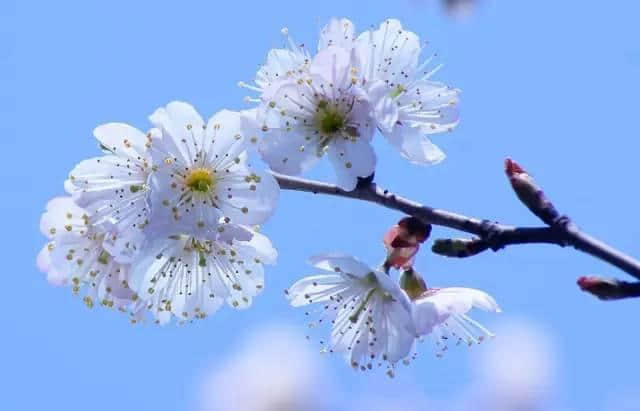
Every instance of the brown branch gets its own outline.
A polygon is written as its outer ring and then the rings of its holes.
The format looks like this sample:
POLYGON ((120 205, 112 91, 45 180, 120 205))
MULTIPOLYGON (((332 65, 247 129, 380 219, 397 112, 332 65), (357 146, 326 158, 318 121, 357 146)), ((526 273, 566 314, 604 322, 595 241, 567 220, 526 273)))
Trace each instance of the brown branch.
POLYGON ((487 246, 495 251, 509 245, 540 243, 563 246, 570 245, 579 250, 612 264, 636 278, 640 280, 640 262, 624 254, 602 242, 580 231, 575 224, 565 218, 558 218, 552 226, 530 227, 517 227, 479 219, 423 205, 378 187, 375 183, 363 184, 352 191, 345 191, 332 184, 274 173, 282 189, 307 192, 356 199, 375 203, 421 219, 426 223, 455 229, 476 235, 486 242, 487 246))

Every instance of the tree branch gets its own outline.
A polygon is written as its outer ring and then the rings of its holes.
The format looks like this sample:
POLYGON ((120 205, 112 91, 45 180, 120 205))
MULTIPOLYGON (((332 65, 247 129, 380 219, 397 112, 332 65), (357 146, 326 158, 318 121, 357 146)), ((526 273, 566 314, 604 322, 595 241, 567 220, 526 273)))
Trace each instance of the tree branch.
POLYGON ((612 264, 636 278, 640 280, 640 262, 618 251, 604 243, 580 231, 577 226, 567 219, 560 219, 553 226, 529 227, 517 227, 479 219, 423 205, 383 189, 374 183, 361 185, 352 191, 345 191, 334 185, 272 172, 282 189, 322 194, 368 201, 419 218, 426 223, 455 229, 476 235, 486 242, 488 247, 495 251, 509 245, 540 243, 563 246, 570 245, 579 250, 612 264))

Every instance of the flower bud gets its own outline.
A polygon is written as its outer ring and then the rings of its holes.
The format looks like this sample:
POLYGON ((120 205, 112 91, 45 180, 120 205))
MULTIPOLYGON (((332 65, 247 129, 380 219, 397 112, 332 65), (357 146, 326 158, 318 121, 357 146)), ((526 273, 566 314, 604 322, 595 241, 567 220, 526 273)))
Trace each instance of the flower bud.
POLYGON ((413 262, 414 257, 418 251, 420 246, 429 236, 431 232, 431 225, 423 223, 420 219, 413 217, 406 217, 402 219, 385 234, 383 241, 388 253, 385 265, 387 267, 402 268, 411 266, 413 262))
POLYGON ((431 249, 434 253, 448 257, 452 257, 461 258, 473 256, 490 248, 489 244, 485 241, 479 238, 466 239, 460 238, 455 239, 436 239, 431 249))
POLYGON ((422 277, 413 268, 409 268, 402 273, 399 280, 399 284, 401 288, 405 291, 411 300, 415 300, 424 294, 428 289, 426 283, 422 277))
POLYGON ((611 278, 604 278, 593 276, 587 277, 580 277, 577 282, 578 286, 584 291, 588 292, 593 295, 602 300, 614 300, 640 296, 640 283, 631 283, 611 278))
POLYGON ((535 181, 521 166, 511 159, 507 158, 505 161, 505 171, 513 189, 520 200, 524 204, 537 216, 544 222, 549 225, 553 225, 559 216, 559 214, 553 205, 535 181))

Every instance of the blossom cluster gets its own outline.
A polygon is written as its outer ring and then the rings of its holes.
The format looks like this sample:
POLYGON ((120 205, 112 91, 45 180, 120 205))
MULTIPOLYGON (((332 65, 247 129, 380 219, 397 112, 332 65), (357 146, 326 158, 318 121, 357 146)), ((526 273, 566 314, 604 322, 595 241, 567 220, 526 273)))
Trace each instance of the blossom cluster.
POLYGON ((181 321, 207 317, 226 303, 235 308, 247 308, 264 287, 264 265, 275 262, 276 252, 267 237, 258 232, 255 225, 263 223, 272 213, 277 203, 279 188, 272 175, 253 171, 248 162, 249 137, 245 135, 244 113, 221 111, 205 122, 191 105, 180 102, 173 102, 151 114, 152 128, 146 133, 123 123, 110 123, 96 127, 94 134, 103 150, 103 155, 82 161, 70 173, 64 187, 69 195, 49 201, 41 220, 41 230, 50 240, 38 257, 39 266, 54 283, 71 285, 74 293, 82 293, 89 308, 96 303, 130 312, 133 322, 143 319, 148 311, 158 323, 166 323, 174 316, 181 321))
POLYGON ((305 172, 326 154, 334 168, 338 185, 345 190, 355 189, 359 177, 367 177, 374 173, 376 162, 376 155, 371 145, 376 128, 411 164, 430 165, 443 161, 445 154, 427 138, 433 134, 451 130, 457 125, 459 90, 431 79, 441 66, 429 67, 434 55, 420 61, 423 45, 417 35, 403 28, 399 21, 390 19, 385 21, 375 30, 368 30, 356 35, 353 23, 346 19, 333 19, 322 29, 315 56, 296 43, 285 28, 282 33, 288 38, 289 48, 271 50, 267 56, 266 64, 259 69, 253 86, 241 81, 240 85, 257 92, 258 96, 247 100, 256 103, 256 120, 261 132, 259 147, 262 157, 274 171, 296 175, 305 172))
MULTIPOLYGON (((90 307, 97 304, 125 311, 134 323, 149 318, 160 324, 205 318, 226 304, 234 309, 246 309, 265 287, 264 264, 274 264, 278 252, 258 228, 275 212, 280 186, 272 174, 252 168, 248 160, 257 156, 273 171, 290 175, 303 174, 326 155, 335 170, 337 185, 346 190, 355 190, 359 180, 374 175, 377 157, 371 145, 376 129, 411 163, 428 166, 444 160, 444 153, 429 140, 430 135, 451 130, 458 123, 458 90, 431 79, 441 66, 429 67, 434 56, 420 57, 424 47, 417 35, 404 29, 398 20, 386 20, 377 28, 357 34, 352 21, 333 18, 321 31, 316 54, 297 44, 284 28, 288 47, 269 51, 252 84, 239 83, 258 94, 246 99, 255 106, 242 112, 222 110, 205 121, 190 104, 175 101, 152 112, 147 132, 119 122, 100 125, 93 132, 103 154, 77 163, 64 185, 67 196, 52 199, 41 218, 41 232, 49 239, 38 257, 38 266, 53 284, 68 285, 90 307)), ((333 328, 328 350, 346 353, 351 365, 371 369, 373 358, 393 364, 409 356, 416 339, 427 335, 436 336, 438 346, 448 339, 472 344, 491 333, 465 315, 473 306, 497 312, 495 301, 481 291, 457 288, 429 289, 411 265, 420 245, 429 236, 430 228, 409 217, 393 228, 383 241, 389 253, 382 268, 373 270, 352 257, 336 254, 312 258, 312 264, 325 273, 298 281, 287 291, 292 306, 320 303, 333 328), (403 270, 398 282, 391 279, 390 268, 403 270)))
POLYGON ((284 292, 293 307, 317 304, 318 308, 313 313, 320 317, 308 323, 310 328, 315 328, 324 323, 331 323, 331 333, 329 341, 321 340, 324 352, 341 354, 352 367, 364 371, 386 365, 388 375, 393 377, 395 365, 401 361, 407 364, 417 355, 415 343, 429 337, 436 348, 436 356, 442 357, 451 344, 475 345, 494 335, 466 314, 474 307, 491 312, 501 312, 500 308, 491 296, 480 290, 459 287, 439 288, 428 287, 422 276, 413 268, 413 258, 419 249, 419 243, 410 244, 412 238, 421 238, 430 231, 430 227, 405 218, 389 230, 384 240, 388 253, 385 263, 378 269, 372 268, 352 256, 340 254, 329 254, 312 257, 308 262, 322 273, 301 279, 284 292), (389 272, 392 267, 402 270, 397 282, 392 280, 389 272))

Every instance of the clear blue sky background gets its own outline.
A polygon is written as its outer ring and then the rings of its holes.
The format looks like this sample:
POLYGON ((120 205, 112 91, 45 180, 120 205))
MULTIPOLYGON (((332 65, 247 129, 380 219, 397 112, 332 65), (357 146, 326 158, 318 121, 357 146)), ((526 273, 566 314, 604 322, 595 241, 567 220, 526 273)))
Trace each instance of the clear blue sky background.
MULTIPOLYGON (((429 40, 445 66, 438 78, 462 89, 462 122, 455 132, 434 139, 449 155, 443 164, 428 169, 409 165, 379 137, 376 146, 379 159, 377 182, 400 193, 435 206, 513 224, 538 224, 517 201, 503 176, 503 158, 511 155, 532 171, 561 211, 571 215, 584 229, 640 257, 637 174, 640 148, 637 97, 640 93, 640 6, 630 1, 484 1, 477 14, 462 22, 445 17, 432 2, 327 0, 319 2, 283 1, 122 1, 96 2, 23 0, 17 7, 9 1, 0 6, 0 131, 2 200, 2 337, 0 341, 0 408, 7 409, 115 410, 122 409, 195 410, 195 386, 202 369, 223 360, 255 326, 279 320, 304 328, 302 313, 288 308, 281 291, 309 270, 304 261, 310 254, 333 250, 351 253, 374 265, 384 257, 380 237, 401 215, 366 203, 284 192, 276 215, 264 228, 281 251, 279 265, 268 270, 266 291, 247 312, 224 309, 208 320, 184 327, 130 326, 121 315, 102 309, 87 310, 67 289, 52 288, 35 268, 35 256, 44 242, 37 225, 47 199, 63 193, 63 180, 76 162, 99 153, 91 133, 96 124, 122 120, 146 130, 147 114, 174 99, 188 100, 206 117, 223 108, 242 109, 245 91, 236 87, 237 80, 250 80, 268 49, 284 44, 278 30, 287 25, 297 41, 315 47, 318 30, 330 16, 349 16, 361 30, 388 17, 400 18, 405 26, 429 40)), ((624 274, 574 250, 548 246, 522 246, 457 262, 423 252, 416 265, 432 285, 461 285, 485 289, 496 297, 506 314, 477 316, 494 328, 510 317, 526 318, 545 327, 557 343, 559 372, 553 404, 556 409, 601 410, 608 396, 639 389, 638 301, 603 303, 577 291, 576 277, 594 273, 625 278, 624 274)), ((446 398, 471 381, 470 360, 478 351, 459 349, 440 362, 425 355, 390 383, 384 375, 356 375, 338 358, 326 359, 336 386, 366 393, 374 383, 379 394, 394 393, 405 383, 433 398, 446 398)), ((333 179, 328 167, 319 167, 312 176, 333 179)), ((436 227, 434 237, 457 235, 436 227)))

